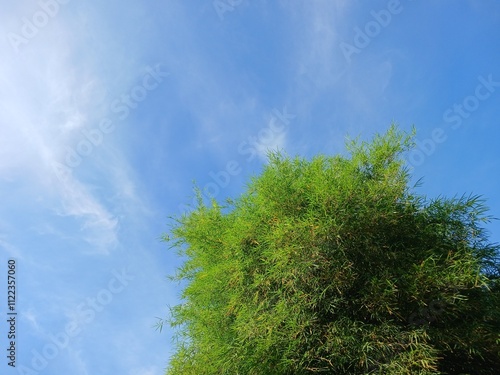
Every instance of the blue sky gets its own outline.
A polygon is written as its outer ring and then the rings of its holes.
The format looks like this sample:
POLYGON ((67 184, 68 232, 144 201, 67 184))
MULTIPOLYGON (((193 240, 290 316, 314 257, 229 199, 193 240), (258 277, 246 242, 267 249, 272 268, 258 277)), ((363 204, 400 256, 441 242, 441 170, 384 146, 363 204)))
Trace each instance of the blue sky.
MULTIPOLYGON (((181 214, 191 199, 194 179, 206 195, 221 200, 241 194, 249 177, 260 172, 268 149, 283 148, 289 155, 342 154, 347 133, 367 140, 396 121, 402 129, 417 128, 418 149, 408 156, 415 178, 424 178, 420 193, 433 197, 474 193, 484 195, 493 216, 500 217, 500 167, 498 143, 500 136, 500 4, 496 1, 327 1, 233 0, 151 1, 41 0, 4 3, 0 18, 0 267, 4 284, 0 289, 2 353, 8 349, 6 297, 7 259, 15 258, 17 266, 16 368, 9 367, 3 354, 0 364, 3 374, 90 374, 163 375, 173 349, 170 330, 155 331, 156 317, 166 317, 168 305, 177 304, 181 288, 165 279, 181 262, 160 238, 168 229, 168 216, 181 214)), ((499 221, 488 224, 492 241, 500 241, 499 221)))

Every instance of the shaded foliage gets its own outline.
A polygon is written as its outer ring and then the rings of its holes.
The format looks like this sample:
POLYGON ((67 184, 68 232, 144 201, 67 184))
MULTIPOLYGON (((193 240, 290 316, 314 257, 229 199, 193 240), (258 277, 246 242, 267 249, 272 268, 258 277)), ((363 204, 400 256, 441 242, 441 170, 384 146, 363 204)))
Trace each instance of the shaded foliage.
POLYGON ((171 309, 170 324, 177 329, 177 348, 166 374, 259 374, 456 374, 496 374, 500 368, 500 296, 498 246, 489 242, 482 225, 489 220, 484 203, 478 196, 430 199, 416 194, 409 184, 410 175, 404 164, 404 153, 413 148, 413 137, 392 126, 385 135, 378 135, 369 143, 353 141, 348 144, 350 156, 318 156, 309 161, 273 153, 261 175, 253 179, 243 195, 223 206, 214 201, 205 206, 199 193, 199 203, 195 210, 177 219, 169 240, 186 260, 173 279, 186 282, 182 294, 183 302, 171 309))

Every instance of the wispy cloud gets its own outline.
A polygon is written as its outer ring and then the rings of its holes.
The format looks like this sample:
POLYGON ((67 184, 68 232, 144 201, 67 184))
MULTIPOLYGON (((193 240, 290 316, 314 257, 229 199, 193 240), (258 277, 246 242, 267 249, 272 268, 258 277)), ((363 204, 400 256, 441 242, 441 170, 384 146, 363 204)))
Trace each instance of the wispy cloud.
MULTIPOLYGON (((83 29, 86 25, 79 23, 71 25, 70 20, 81 21, 87 19, 86 12, 92 12, 91 8, 84 8, 66 9, 66 14, 61 10, 50 26, 43 30, 44 34, 31 41, 17 54, 12 50, 5 50, 9 57, 0 61, 0 134, 0 178, 6 181, 20 181, 33 192, 32 197, 44 196, 56 204, 52 208, 57 215, 73 217, 80 221, 80 237, 89 243, 98 252, 106 254, 118 245, 118 220, 93 187, 80 178, 81 173, 68 173, 62 181, 55 172, 54 167, 60 165, 68 150, 83 137, 81 130, 94 125, 109 112, 110 99, 119 95, 143 72, 131 65, 117 69, 122 78, 119 83, 103 73, 107 70, 102 65, 102 56, 81 55, 83 29), (50 47, 38 43, 42 40, 51 40, 50 47), (81 58, 81 64, 74 66, 74 58, 81 58), (127 74, 123 69, 130 69, 127 74)), ((133 188, 134 184, 123 173, 117 174, 115 166, 105 163, 100 172, 109 178, 107 182, 115 187, 123 186, 124 198, 139 204, 133 188), (107 175, 106 169, 114 172, 107 175)), ((100 26, 100 37, 105 40, 108 31, 100 26)))
POLYGON ((22 254, 20 250, 16 247, 7 241, 5 235, 0 234, 0 247, 3 249, 4 253, 13 258, 18 259, 22 258, 22 254))
POLYGON ((60 192, 62 200, 62 210, 57 213, 62 216, 72 216, 82 219, 83 223, 81 228, 83 232, 83 238, 92 245, 94 249, 98 249, 101 252, 105 254, 116 247, 118 240, 117 236, 118 224, 118 220, 111 215, 108 211, 89 191, 84 185, 75 179, 68 180, 61 185, 60 192))
POLYGON ((29 324, 30 328, 30 332, 38 335, 43 334, 43 331, 39 324, 38 320, 38 316, 33 309, 26 309, 28 310, 24 310, 21 314, 21 318, 29 324))
POLYGON ((85 360, 83 357, 82 352, 81 350, 75 350, 70 347, 68 349, 68 354, 71 362, 75 372, 74 373, 78 375, 88 375, 91 373, 88 369, 89 365, 85 360))
POLYGON ((285 5, 286 10, 293 18, 294 22, 299 22, 301 26, 293 28, 294 32, 290 37, 294 42, 295 59, 290 60, 293 65, 291 71, 302 81, 299 90, 312 83, 316 90, 331 87, 341 78, 346 70, 345 62, 338 48, 339 38, 339 30, 345 22, 345 17, 349 2, 345 1, 336 1, 332 2, 320 1, 318 2, 304 2, 299 6, 292 4, 285 5))

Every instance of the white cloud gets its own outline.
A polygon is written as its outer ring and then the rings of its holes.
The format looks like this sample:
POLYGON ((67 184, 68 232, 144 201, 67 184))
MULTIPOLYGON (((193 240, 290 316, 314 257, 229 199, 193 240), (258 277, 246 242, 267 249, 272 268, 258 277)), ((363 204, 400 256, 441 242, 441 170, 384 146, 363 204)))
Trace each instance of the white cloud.
POLYGON ((39 324, 38 319, 38 315, 32 310, 34 309, 27 309, 29 310, 25 310, 20 313, 22 319, 26 320, 30 325, 30 332, 33 333, 37 334, 41 334, 44 332, 43 331, 39 324))
POLYGON ((337 31, 340 27, 341 22, 344 22, 345 12, 349 2, 345 1, 319 1, 315 2, 303 2, 300 7, 293 3, 287 4, 287 10, 301 26, 293 28, 296 33, 293 37, 296 56, 292 60, 293 70, 302 86, 307 86, 309 82, 313 83, 315 90, 332 87, 346 72, 346 62, 338 47, 340 41, 337 31))
POLYGON ((266 161, 268 160, 268 153, 271 151, 282 151, 286 150, 286 133, 278 133, 268 142, 256 144, 256 150, 261 160, 266 161))
POLYGON ((61 185, 60 193, 62 198, 62 211, 58 212, 62 216, 72 216, 83 219, 82 231, 84 231, 83 238, 92 245, 99 251, 106 254, 117 245, 118 239, 117 240, 118 221, 106 209, 88 190, 84 185, 75 179, 69 179, 61 185))
MULTIPOLYGON (((81 222, 79 236, 101 253, 109 253, 118 243, 118 220, 95 190, 84 181, 76 170, 62 181, 54 174, 54 165, 63 161, 68 147, 72 147, 82 139, 81 129, 94 123, 109 113, 109 98, 118 97, 130 87, 140 72, 132 64, 115 70, 123 79, 119 82, 101 74, 103 57, 85 56, 80 53, 84 49, 82 35, 86 35, 83 25, 72 25, 72 20, 86 17, 81 13, 91 9, 72 9, 72 14, 69 8, 52 19, 51 23, 17 53, 11 48, 6 48, 6 57, 0 63, 0 179, 22 183, 26 187, 21 194, 32 193, 25 198, 26 204, 33 204, 34 197, 49 197, 54 204, 53 209, 58 215, 74 217, 81 222), (74 65, 74 59, 79 59, 79 65, 74 65), (125 69, 133 69, 126 74, 125 69)), ((105 181, 115 187, 124 184, 126 193, 123 197, 139 203, 132 184, 125 175, 109 174, 101 170, 100 174, 118 181, 105 181)), ((94 154, 88 157, 91 169, 92 159, 98 159, 98 150, 94 149, 94 154)), ((106 40, 107 30, 100 29, 102 39, 106 40)), ((98 167, 117 171, 115 167, 109 165, 98 167)))
POLYGON ((89 366, 85 360, 82 354, 82 350, 75 350, 70 345, 67 349, 68 356, 71 363, 72 373, 76 375, 88 375, 91 373, 88 369, 89 366))
POLYGON ((4 250, 2 251, 10 257, 16 259, 22 259, 22 254, 20 250, 15 246, 8 242, 5 235, 0 235, 0 247, 4 250))

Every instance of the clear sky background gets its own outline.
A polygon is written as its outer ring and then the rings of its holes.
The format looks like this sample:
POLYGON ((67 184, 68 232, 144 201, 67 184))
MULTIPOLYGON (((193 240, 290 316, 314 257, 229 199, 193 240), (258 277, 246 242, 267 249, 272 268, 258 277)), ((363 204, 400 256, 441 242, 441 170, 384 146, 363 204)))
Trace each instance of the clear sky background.
MULTIPOLYGON (((182 214, 191 200, 194 179, 207 196, 221 201, 240 195, 250 177, 260 172, 268 149, 282 148, 290 155, 343 154, 346 134, 368 140, 377 132, 384 132, 393 121, 407 131, 415 124, 420 148, 408 156, 415 178, 425 178, 418 192, 432 197, 482 193, 495 217, 500 217, 499 143, 500 135, 500 3, 495 0, 389 1, 171 0, 165 1, 25 0, 2 3, 0 15, 0 332, 2 374, 87 374, 162 375, 173 350, 170 330, 155 331, 156 317, 167 317, 169 305, 177 304, 181 288, 165 279, 181 262, 160 238, 168 230, 169 216, 182 214), (7 260, 13 257, 17 264, 16 369, 7 365, 7 260)), ((492 241, 500 241, 499 221, 488 224, 492 241)))

